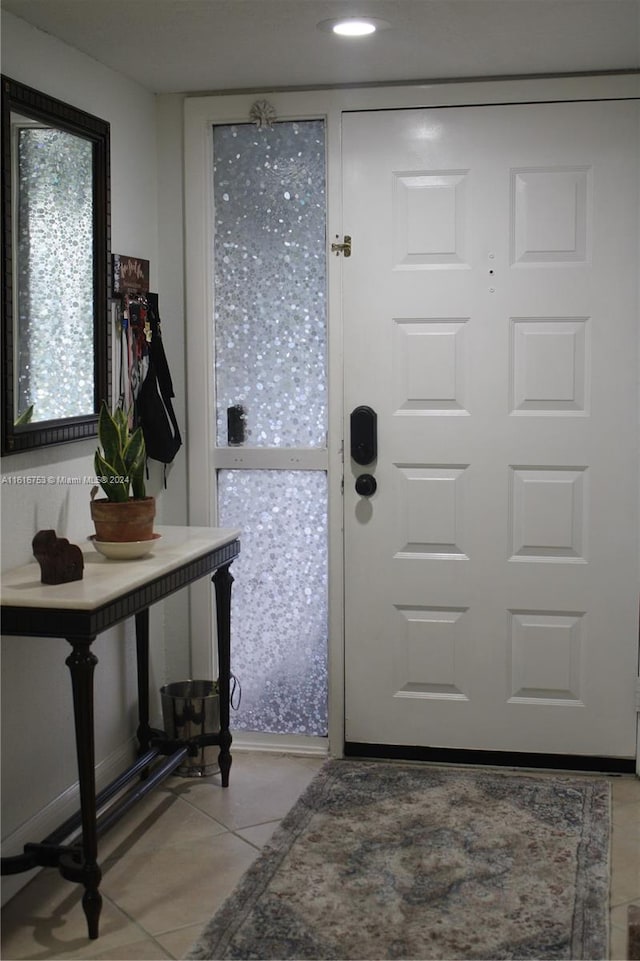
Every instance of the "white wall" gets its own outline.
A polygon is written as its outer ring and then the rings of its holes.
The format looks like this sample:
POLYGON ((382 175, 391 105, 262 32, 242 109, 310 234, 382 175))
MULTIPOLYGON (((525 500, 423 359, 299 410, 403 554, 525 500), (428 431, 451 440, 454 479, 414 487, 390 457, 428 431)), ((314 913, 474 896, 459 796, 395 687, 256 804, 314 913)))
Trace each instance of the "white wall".
MULTIPOLYGON (((150 259, 152 289, 158 289, 158 187, 155 97, 131 81, 11 15, 2 12, 2 73, 109 121, 111 128, 111 201, 112 251, 150 259)), ((2 830, 4 855, 19 853, 25 840, 38 840, 59 822, 59 812, 72 804, 76 770, 69 676, 64 661, 70 648, 64 640, 2 638, 2 830)), ((52 528, 75 543, 83 543, 92 530, 89 512, 89 485, 20 486, 4 483, 0 488, 2 528, 2 569, 32 561, 31 540, 38 529, 52 528)), ((131 738, 135 731, 135 658, 131 624, 100 636, 93 647, 100 661, 96 669, 96 753, 99 780, 109 779, 131 754, 131 738)), ((2 475, 59 475, 73 477, 91 474, 95 441, 85 441, 2 458, 2 475)), ((153 641, 152 684, 157 689, 165 680, 162 606, 152 612, 153 641)), ((161 465, 153 465, 148 492, 159 493, 159 521, 164 520, 165 504, 175 522, 180 517, 182 494, 174 488, 172 501, 162 493, 161 465)), ((3 880, 3 898, 28 877, 23 875, 3 880)), ((178 327, 169 339, 182 345, 182 319, 178 314, 178 327)), ((178 376, 178 386, 183 389, 183 377, 178 376)))
MULTIPOLYGON (((157 97, 158 150, 158 258, 160 271, 159 290, 163 340, 171 372, 175 395, 174 406, 184 444, 167 473, 167 488, 163 495, 165 524, 187 524, 187 455, 188 429, 186 405, 185 336, 183 158, 183 97, 179 95, 164 95, 157 97)), ((191 677, 188 591, 180 591, 165 601, 165 646, 167 679, 174 680, 191 677)), ((204 578, 195 588, 211 593, 211 584, 204 578)), ((205 439, 197 437, 194 443, 205 443, 205 439)))

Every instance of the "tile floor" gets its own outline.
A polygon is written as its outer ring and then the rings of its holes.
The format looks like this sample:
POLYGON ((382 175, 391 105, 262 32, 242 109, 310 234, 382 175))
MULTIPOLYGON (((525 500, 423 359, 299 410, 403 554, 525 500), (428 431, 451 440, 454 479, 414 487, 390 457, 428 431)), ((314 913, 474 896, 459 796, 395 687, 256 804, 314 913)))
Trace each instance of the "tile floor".
MULTIPOLYGON (((153 792, 104 837, 101 846, 103 908, 100 939, 88 941, 78 886, 63 881, 56 870, 43 870, 5 906, 2 912, 1 956, 4 960, 68 958, 111 961, 134 961, 138 959, 179 959, 189 950, 203 926, 234 887, 284 815, 323 763, 318 758, 236 752, 228 791, 221 791, 218 775, 206 780, 173 777, 153 792)), ((640 904, 640 780, 629 777, 611 778, 613 803, 611 917, 611 959, 622 961, 627 958, 626 920, 628 904, 640 904)))

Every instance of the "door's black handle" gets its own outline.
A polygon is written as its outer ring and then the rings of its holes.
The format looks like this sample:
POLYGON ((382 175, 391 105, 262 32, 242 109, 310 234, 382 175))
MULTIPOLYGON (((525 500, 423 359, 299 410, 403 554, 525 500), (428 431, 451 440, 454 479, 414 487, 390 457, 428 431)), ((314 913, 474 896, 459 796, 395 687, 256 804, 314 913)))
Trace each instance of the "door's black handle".
POLYGON ((377 483, 372 474, 362 474, 357 477, 355 484, 355 491, 361 496, 366 497, 370 497, 377 491, 377 483))
POLYGON ((363 466, 371 463, 377 458, 377 415, 371 407, 362 405, 353 410, 350 417, 351 442, 351 457, 358 464, 363 466))

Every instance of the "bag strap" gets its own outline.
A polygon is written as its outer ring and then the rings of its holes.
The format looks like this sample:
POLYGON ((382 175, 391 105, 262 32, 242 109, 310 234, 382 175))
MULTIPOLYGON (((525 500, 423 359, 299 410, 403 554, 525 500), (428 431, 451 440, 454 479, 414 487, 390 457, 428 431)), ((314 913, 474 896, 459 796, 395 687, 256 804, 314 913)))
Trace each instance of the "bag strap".
MULTIPOLYGON (((148 382, 151 389, 157 386, 164 407, 173 429, 175 446, 175 454, 182 445, 182 439, 176 416, 173 408, 172 399, 175 395, 168 364, 162 341, 158 311, 158 294, 148 293, 147 298, 147 315, 151 331, 151 336, 148 347, 148 356, 149 360, 147 372, 142 387, 148 382)), ((166 461, 164 467, 164 486, 166 487, 166 461)))
POLYGON ((162 398, 175 433, 178 446, 182 445, 182 440, 178 424, 171 400, 175 395, 170 372, 162 340, 158 310, 158 294, 149 294, 149 316, 152 334, 150 344, 150 366, 148 375, 155 374, 162 398))

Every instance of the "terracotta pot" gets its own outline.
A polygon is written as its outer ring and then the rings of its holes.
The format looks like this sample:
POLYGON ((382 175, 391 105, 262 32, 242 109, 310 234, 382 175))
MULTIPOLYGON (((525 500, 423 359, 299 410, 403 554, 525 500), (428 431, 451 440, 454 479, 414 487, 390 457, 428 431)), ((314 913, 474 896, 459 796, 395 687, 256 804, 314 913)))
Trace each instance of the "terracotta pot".
POLYGON ((155 499, 152 495, 141 499, 130 498, 127 502, 112 502, 105 499, 95 499, 90 502, 91 515, 95 526, 96 534, 96 540, 106 542, 127 542, 149 540, 153 539, 153 524, 156 510, 155 499))

